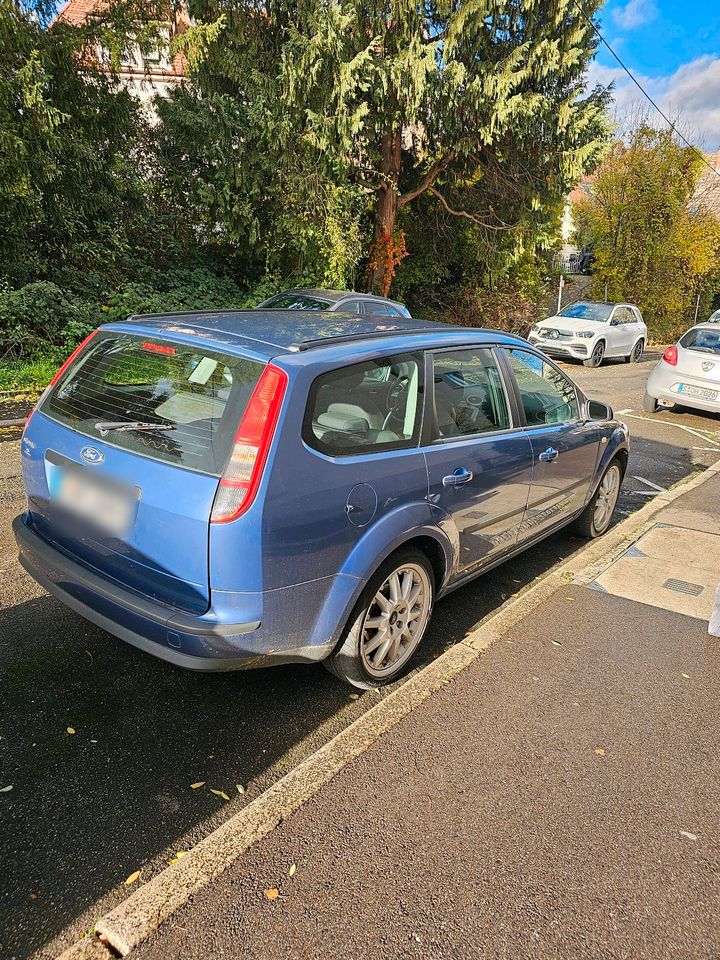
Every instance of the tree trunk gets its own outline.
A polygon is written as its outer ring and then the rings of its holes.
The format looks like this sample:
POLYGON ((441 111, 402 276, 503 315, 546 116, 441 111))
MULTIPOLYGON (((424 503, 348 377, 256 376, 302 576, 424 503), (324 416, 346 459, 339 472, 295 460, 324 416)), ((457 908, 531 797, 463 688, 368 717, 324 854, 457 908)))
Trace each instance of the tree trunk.
POLYGON ((372 262, 368 275, 368 292, 382 291, 385 285, 388 255, 395 231, 398 207, 398 189, 401 161, 401 130, 388 130, 383 134, 381 163, 382 185, 377 195, 375 214, 375 225, 372 262))

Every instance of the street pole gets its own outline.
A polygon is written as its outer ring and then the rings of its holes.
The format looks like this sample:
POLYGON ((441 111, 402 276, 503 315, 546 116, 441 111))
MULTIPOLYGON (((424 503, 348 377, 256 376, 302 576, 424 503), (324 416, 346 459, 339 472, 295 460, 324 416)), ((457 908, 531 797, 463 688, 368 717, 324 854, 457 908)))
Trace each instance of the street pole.
POLYGON ((697 324, 697 320, 699 311, 700 299, 701 295, 702 294, 698 293, 694 317, 694 324, 697 324))
POLYGON ((604 302, 607 303, 608 301, 608 285, 606 282, 605 287, 604 302))
POLYGON ((561 273, 559 283, 558 297, 557 312, 559 314, 561 309, 562 299, 562 294, 564 286, 564 277, 561 273))

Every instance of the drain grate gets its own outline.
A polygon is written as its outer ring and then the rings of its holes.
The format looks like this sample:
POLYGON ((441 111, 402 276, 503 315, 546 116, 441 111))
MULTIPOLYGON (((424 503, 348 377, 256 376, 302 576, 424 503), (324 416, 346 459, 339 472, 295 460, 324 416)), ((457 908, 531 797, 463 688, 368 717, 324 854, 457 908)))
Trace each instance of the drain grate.
POLYGON ((669 578, 664 582, 663 587, 676 592, 692 596, 700 596, 704 590, 704 586, 672 578, 669 578))

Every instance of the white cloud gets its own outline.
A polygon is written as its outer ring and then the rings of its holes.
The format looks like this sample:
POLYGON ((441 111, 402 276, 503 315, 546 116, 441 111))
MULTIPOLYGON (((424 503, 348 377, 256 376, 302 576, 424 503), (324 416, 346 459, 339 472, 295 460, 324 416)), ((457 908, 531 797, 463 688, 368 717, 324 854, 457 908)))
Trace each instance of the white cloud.
MULTIPOLYGON (((715 151, 720 147, 720 56, 704 55, 683 65, 670 75, 649 77, 634 73, 639 83, 687 138, 706 150, 715 151)), ((651 122, 663 126, 663 121, 621 67, 609 67, 593 62, 588 73, 588 86, 615 84, 614 98, 617 117, 621 126, 640 116, 646 116, 651 122)))
POLYGON ((657 16, 658 11, 655 0, 630 0, 625 5, 615 8, 612 12, 613 19, 618 26, 623 29, 632 29, 650 22, 657 16))

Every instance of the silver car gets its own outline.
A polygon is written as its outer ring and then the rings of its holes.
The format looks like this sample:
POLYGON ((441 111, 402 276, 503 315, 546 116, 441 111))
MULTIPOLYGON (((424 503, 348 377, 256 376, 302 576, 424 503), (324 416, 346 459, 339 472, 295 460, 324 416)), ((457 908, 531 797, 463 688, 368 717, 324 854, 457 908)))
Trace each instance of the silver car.
POLYGON ((258 304, 258 309, 284 309, 322 311, 341 311, 376 317, 403 317, 410 318, 410 312, 404 304, 371 294, 360 293, 353 291, 344 291, 307 288, 295 288, 280 293, 258 304))
POLYGON ((693 327, 684 334, 676 344, 668 347, 663 356, 651 373, 647 382, 644 404, 645 411, 655 412, 659 405, 665 408, 680 405, 720 414, 720 326, 715 322, 706 322, 693 327))
POLYGON ((647 329, 639 309, 633 304, 622 303, 613 304, 590 301, 577 301, 532 327, 528 338, 530 342, 551 357, 579 360, 587 367, 599 367, 605 358, 623 358, 628 362, 640 362, 647 340, 647 329))

